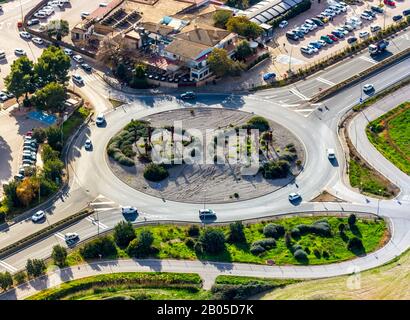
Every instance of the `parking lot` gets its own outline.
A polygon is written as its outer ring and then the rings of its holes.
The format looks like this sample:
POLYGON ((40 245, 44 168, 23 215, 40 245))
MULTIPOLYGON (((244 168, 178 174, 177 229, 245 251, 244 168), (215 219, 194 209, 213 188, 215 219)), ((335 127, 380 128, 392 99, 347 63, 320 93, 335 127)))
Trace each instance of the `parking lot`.
MULTIPOLYGON (((402 15, 403 10, 410 9, 410 3, 407 1, 396 1, 394 7, 383 5, 384 14, 373 11, 375 15, 374 19, 370 20, 361 17, 362 13, 366 10, 372 11, 370 7, 379 5, 380 0, 373 0, 357 5, 348 5, 346 11, 335 15, 329 22, 325 22, 323 26, 319 26, 305 34, 303 38, 296 41, 286 38, 286 32, 290 31, 302 26, 307 19, 314 18, 328 8, 332 3, 331 1, 318 3, 314 2, 309 10, 288 21, 290 23, 284 28, 279 28, 275 29, 277 37, 276 40, 279 46, 274 50, 276 58, 275 59, 276 68, 282 71, 279 75, 290 68, 294 71, 301 67, 305 67, 309 64, 333 54, 341 50, 350 45, 347 39, 351 38, 355 38, 359 41, 373 34, 369 27, 376 25, 382 28, 394 23, 393 16, 402 15), (313 42, 320 40, 322 36, 331 35, 336 29, 345 25, 346 21, 353 17, 360 21, 360 25, 356 25, 356 29, 346 32, 343 38, 334 37, 337 39, 331 43, 326 43, 326 45, 320 48, 316 48, 315 52, 305 53, 301 52, 301 47, 306 47, 313 42), (367 36, 361 37, 367 33, 367 36)), ((398 21, 403 21, 404 17, 398 21)))

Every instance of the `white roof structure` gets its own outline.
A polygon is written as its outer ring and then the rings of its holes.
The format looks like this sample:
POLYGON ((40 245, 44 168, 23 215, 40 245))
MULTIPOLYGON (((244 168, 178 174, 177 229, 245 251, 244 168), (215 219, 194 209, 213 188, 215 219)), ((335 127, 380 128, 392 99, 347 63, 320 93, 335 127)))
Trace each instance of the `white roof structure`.
POLYGON ((303 0, 263 0, 243 12, 249 19, 249 20, 258 24, 263 24, 272 20, 276 18, 301 2, 303 0))

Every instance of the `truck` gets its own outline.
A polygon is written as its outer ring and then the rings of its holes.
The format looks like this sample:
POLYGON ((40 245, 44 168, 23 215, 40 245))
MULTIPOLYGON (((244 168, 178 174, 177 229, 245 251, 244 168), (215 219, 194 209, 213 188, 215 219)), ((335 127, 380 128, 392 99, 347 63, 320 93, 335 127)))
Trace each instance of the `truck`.
POLYGON ((389 44, 389 42, 385 40, 381 40, 375 44, 370 44, 368 48, 369 50, 370 55, 376 55, 384 51, 385 51, 389 44))

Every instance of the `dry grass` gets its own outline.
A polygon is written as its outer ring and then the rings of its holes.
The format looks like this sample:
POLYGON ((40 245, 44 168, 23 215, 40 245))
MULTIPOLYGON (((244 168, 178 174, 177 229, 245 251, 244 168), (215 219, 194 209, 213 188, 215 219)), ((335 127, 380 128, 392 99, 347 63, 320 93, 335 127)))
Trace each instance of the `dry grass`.
POLYGON ((395 299, 406 300, 410 299, 410 251, 408 251, 398 259, 388 264, 375 269, 363 272, 356 282, 353 276, 346 276, 317 280, 313 280, 287 286, 282 289, 277 289, 260 297, 264 300, 324 299, 340 300, 344 299, 363 300, 382 300, 395 299))

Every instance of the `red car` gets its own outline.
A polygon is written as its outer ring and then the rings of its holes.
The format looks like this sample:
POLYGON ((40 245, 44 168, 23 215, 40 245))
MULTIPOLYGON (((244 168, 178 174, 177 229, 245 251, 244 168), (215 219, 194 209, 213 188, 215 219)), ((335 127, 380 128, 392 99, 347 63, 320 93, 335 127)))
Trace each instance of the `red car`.
POLYGON ((384 0, 384 4, 390 6, 395 6, 395 2, 391 0, 384 0))
POLYGON ((332 34, 328 34, 327 36, 332 40, 335 42, 339 41, 338 40, 338 38, 332 34))
POLYGON ((30 136, 31 137, 33 133, 32 131, 28 131, 26 134, 26 136, 30 136))

